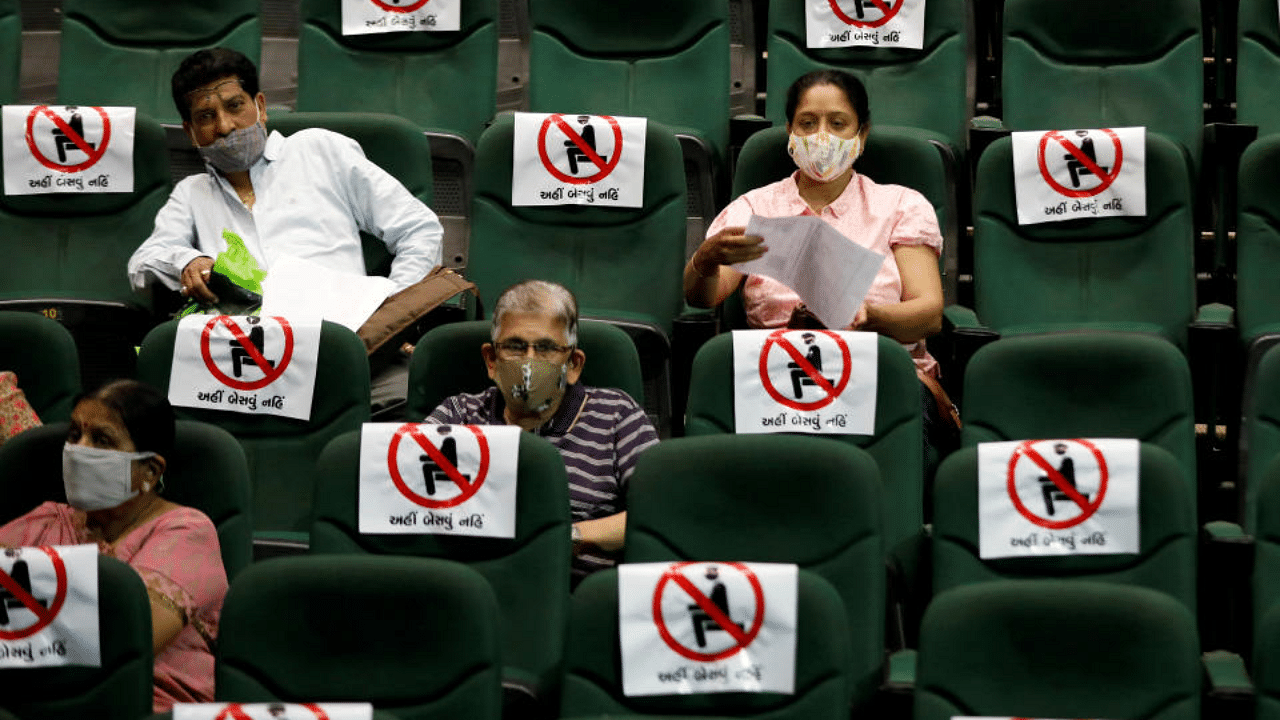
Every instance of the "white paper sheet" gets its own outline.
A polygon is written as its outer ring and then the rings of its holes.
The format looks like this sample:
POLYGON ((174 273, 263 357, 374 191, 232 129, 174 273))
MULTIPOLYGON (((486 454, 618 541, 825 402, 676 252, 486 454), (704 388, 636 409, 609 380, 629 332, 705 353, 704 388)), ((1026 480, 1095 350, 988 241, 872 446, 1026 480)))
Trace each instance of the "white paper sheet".
POLYGON ((388 278, 377 276, 359 276, 335 271, 305 259, 289 257, 272 264, 267 278, 262 282, 263 296, 262 316, 281 316, 291 318, 319 318, 337 323, 356 331, 395 289, 394 283, 388 278))
POLYGON ((885 259, 882 255, 859 245, 819 218, 807 216, 798 217, 768 218, 753 215, 747 225, 746 234, 763 237, 769 251, 761 258, 734 266, 741 272, 769 276, 795 290, 807 307, 830 329, 843 329, 851 323, 885 259))

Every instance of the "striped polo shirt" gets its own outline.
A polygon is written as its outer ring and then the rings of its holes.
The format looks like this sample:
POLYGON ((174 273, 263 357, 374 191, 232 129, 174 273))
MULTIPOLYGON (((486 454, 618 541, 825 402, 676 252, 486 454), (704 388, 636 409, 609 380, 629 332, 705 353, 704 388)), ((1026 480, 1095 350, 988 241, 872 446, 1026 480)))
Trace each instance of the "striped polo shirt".
MULTIPOLYGON (((568 478, 572 518, 574 522, 610 516, 625 510, 625 486, 634 470, 637 457, 642 451, 658 442, 658 435, 641 407, 625 392, 614 389, 588 387, 575 384, 569 386, 556 413, 548 422, 534 430, 558 449, 564 460, 568 478)), ((423 422, 445 424, 506 424, 503 414, 505 401, 496 385, 476 394, 459 394, 445 399, 423 422)), ((574 557, 573 570, 575 577, 614 565, 617 559, 603 554, 583 553, 574 557)))

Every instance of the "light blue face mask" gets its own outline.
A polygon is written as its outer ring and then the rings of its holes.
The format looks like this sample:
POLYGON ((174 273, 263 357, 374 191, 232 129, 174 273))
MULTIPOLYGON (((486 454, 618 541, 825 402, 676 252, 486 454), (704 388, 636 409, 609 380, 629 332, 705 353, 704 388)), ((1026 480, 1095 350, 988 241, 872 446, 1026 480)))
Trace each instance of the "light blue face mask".
MULTIPOLYGON (((64 486, 68 504, 79 510, 87 512, 117 507, 141 493, 133 488, 132 477, 132 461, 156 457, 154 452, 127 452, 76 445, 68 443, 63 446, 62 462, 64 486)), ((145 483, 141 492, 149 491, 152 486, 145 483)))
MULTIPOLYGON (((254 103, 257 116, 254 124, 248 127, 237 129, 205 146, 196 145, 197 150, 206 163, 225 173, 247 171, 264 153, 267 136, 266 128, 261 124, 261 112, 254 103)), ((196 139, 192 136, 193 144, 196 139)))

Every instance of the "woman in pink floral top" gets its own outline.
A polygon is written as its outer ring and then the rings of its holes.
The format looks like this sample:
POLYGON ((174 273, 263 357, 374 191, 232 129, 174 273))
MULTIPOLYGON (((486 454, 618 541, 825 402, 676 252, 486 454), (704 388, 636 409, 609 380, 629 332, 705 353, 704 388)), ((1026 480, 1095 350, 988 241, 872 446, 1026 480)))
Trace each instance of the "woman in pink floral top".
POLYGON ((101 552, 130 564, 144 580, 151 602, 155 660, 153 701, 156 712, 168 711, 175 702, 205 702, 213 700, 214 662, 212 650, 227 584, 215 528, 209 518, 199 511, 167 501, 157 493, 174 441, 174 412, 165 397, 148 386, 128 379, 109 383, 76 403, 63 456, 63 475, 69 504, 47 502, 0 528, 0 545, 15 546, 96 543, 101 552))

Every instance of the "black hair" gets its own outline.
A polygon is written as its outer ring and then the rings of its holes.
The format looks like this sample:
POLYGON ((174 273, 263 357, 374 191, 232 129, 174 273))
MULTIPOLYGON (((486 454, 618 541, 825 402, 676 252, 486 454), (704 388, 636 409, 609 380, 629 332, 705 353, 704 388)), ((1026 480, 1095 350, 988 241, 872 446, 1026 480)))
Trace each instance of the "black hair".
POLYGON ((803 75, 794 82, 787 91, 785 113, 787 122, 791 124, 803 93, 812 87, 820 85, 833 85, 841 90, 857 115, 860 130, 870 125, 870 116, 868 96, 864 85, 856 76, 844 71, 833 69, 822 69, 812 71, 803 75))
POLYGON ((166 458, 171 455, 174 445, 176 419, 173 409, 166 396, 151 386, 136 380, 121 379, 107 382, 95 390, 76 399, 76 404, 86 400, 94 400, 114 411, 121 421, 138 452, 153 452, 166 458))
POLYGON ((257 69, 249 58, 236 50, 220 47, 198 50, 184 59, 172 77, 171 88, 174 102, 183 120, 190 121, 191 101, 188 95, 195 90, 225 77, 235 76, 246 93, 253 97, 259 93, 259 81, 257 69))

